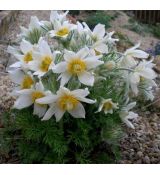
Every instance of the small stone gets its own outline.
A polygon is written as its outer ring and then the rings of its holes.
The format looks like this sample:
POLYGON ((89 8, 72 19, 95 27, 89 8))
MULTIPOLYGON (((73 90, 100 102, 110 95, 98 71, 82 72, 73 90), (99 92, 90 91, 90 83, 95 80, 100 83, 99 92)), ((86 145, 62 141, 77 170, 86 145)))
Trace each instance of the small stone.
POLYGON ((137 155, 139 158, 143 157, 143 154, 140 150, 139 152, 138 150, 137 155))
POLYGON ((143 159, 144 163, 149 164, 150 164, 150 158, 147 156, 146 155, 143 159))
POLYGON ((140 159, 136 161, 136 164, 142 164, 142 159, 140 159))

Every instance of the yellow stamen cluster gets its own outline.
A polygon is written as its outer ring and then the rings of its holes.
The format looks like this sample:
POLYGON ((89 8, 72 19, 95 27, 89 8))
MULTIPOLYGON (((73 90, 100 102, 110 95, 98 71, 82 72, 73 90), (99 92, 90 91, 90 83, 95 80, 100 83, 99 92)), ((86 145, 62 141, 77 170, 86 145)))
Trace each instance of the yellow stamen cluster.
POLYGON ((31 97, 34 104, 36 100, 37 99, 41 98, 45 96, 41 91, 36 91, 32 92, 31 97))
POLYGON ((83 60, 79 58, 74 58, 76 59, 71 60, 68 64, 67 68, 68 72, 74 75, 77 75, 83 73, 86 69, 86 64, 83 60))
POLYGON ((27 52, 24 57, 24 62, 27 63, 33 60, 32 52, 27 52))
POLYGON ((66 111, 66 110, 69 111, 75 109, 78 103, 78 101, 74 96, 70 95, 65 95, 61 97, 58 102, 58 106, 59 106, 61 110, 66 111))
POLYGON ((145 80, 145 78, 141 76, 140 77, 140 82, 146 81, 145 80))
POLYGON ((103 107, 105 111, 106 110, 109 111, 110 110, 114 107, 113 106, 112 102, 108 101, 109 102, 105 102, 103 107))
POLYGON ((52 58, 49 56, 45 56, 42 60, 41 65, 40 63, 40 68, 42 72, 47 72, 52 61, 52 58))
POLYGON ((21 89, 27 89, 31 88, 31 87, 34 83, 33 79, 28 75, 27 75, 25 76, 24 77, 24 78, 21 84, 21 89))
POLYGON ((101 53, 95 49, 94 49, 96 56, 101 55, 101 53))
POLYGON ((61 37, 67 35, 69 32, 68 28, 64 27, 66 28, 63 28, 61 29, 56 32, 56 35, 61 36, 61 37))

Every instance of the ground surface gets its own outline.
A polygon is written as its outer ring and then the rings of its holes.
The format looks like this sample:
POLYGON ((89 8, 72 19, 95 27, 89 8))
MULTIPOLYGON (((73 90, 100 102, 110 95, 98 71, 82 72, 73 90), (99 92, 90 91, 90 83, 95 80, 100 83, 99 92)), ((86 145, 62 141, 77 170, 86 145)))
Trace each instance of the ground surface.
MULTIPOLYGON (((158 98, 160 97, 157 93, 157 102, 151 106, 152 110, 147 109, 144 113, 139 109, 139 119, 135 123, 135 130, 128 129, 124 125, 124 129, 126 130, 126 135, 122 138, 121 143, 122 158, 119 163, 160 163, 160 107, 158 98)), ((13 98, 9 96, 13 86, 6 72, 8 65, 15 61, 6 52, 7 44, 0 42, 0 114, 11 107, 13 103, 13 98)), ((150 34, 146 34, 145 36, 141 36, 138 34, 122 27, 128 23, 128 16, 122 12, 121 13, 113 22, 112 20, 110 31, 114 30, 128 36, 133 43, 138 43, 136 42, 141 41, 143 50, 145 50, 149 48, 154 46, 158 41, 158 39, 154 37, 150 34)), ((16 39, 16 35, 20 32, 19 26, 28 26, 31 16, 38 16, 39 20, 44 20, 49 18, 49 11, 21 11, 18 17, 16 22, 10 25, 8 32, 4 36, 4 41, 9 41, 7 40, 13 41, 16 39)))

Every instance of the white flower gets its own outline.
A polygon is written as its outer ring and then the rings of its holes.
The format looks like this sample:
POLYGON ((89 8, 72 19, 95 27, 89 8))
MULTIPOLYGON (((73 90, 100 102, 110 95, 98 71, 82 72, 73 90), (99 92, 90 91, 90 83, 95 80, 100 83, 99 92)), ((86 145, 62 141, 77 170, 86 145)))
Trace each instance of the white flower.
POLYGON ((53 71, 55 73, 61 73, 61 76, 60 74, 59 79, 61 79, 61 86, 64 86, 69 80, 72 76, 77 76, 79 80, 81 83, 89 86, 93 86, 94 82, 94 76, 90 71, 90 70, 95 68, 100 65, 104 63, 104 62, 99 60, 99 58, 102 56, 88 56, 89 52, 88 48, 84 48, 82 49, 76 53, 71 51, 65 50, 64 57, 64 61, 54 66, 53 71))
POLYGON ((105 43, 104 37, 105 35, 105 25, 99 24, 97 24, 93 30, 92 32, 86 23, 83 23, 84 27, 85 26, 84 30, 87 31, 88 35, 91 37, 94 42, 91 48, 92 49, 95 51, 96 55, 99 55, 103 53, 108 53, 108 47, 105 43))
POLYGON ((21 29, 21 33, 20 36, 25 37, 27 37, 31 31, 33 31, 35 29, 41 30, 42 23, 40 22, 36 16, 31 16, 30 25, 29 23, 29 28, 28 29, 24 27, 21 26, 20 29, 21 29))
POLYGON ((104 65, 107 70, 111 70, 115 68, 116 64, 115 61, 111 60, 111 61, 104 62, 106 63, 104 65))
POLYGON ((121 61, 121 66, 123 67, 127 67, 131 68, 135 66, 136 66, 137 62, 138 63, 134 58, 148 58, 149 54, 141 50, 137 49, 140 45, 140 43, 138 43, 138 44, 131 48, 126 50, 124 54, 124 56, 122 56, 121 61))
POLYGON ((140 43, 137 44, 133 47, 129 49, 126 50, 124 54, 126 56, 132 58, 132 57, 137 58, 148 58, 149 54, 141 50, 137 49, 138 48, 140 47, 140 43))
POLYGON ((15 69, 17 70, 9 71, 9 76, 13 82, 17 84, 18 85, 20 86, 16 87, 16 90, 25 89, 29 89, 33 87, 34 83, 33 74, 32 76, 31 72, 26 73, 24 72, 20 69, 15 69))
POLYGON ((93 30, 92 32, 88 25, 84 22, 83 23, 83 24, 85 28, 84 28, 88 33, 91 37, 92 39, 96 41, 101 40, 104 38, 105 32, 105 25, 101 24, 97 24, 93 30))
POLYGON ((29 42, 24 39, 23 39, 21 43, 20 44, 20 51, 23 53, 21 53, 16 49, 10 46, 8 48, 8 53, 10 53, 14 55, 19 61, 15 63, 10 66, 12 68, 17 68, 21 67, 25 69, 28 69, 28 63, 33 60, 33 51, 36 50, 36 46, 33 45, 29 42))
POLYGON ((104 39, 108 44, 114 45, 116 41, 117 43, 119 41, 119 39, 112 38, 112 37, 115 32, 113 31, 108 33, 107 34, 104 39))
POLYGON ((84 27, 82 24, 82 22, 81 24, 78 20, 77 23, 77 31, 80 36, 83 34, 87 34, 87 31, 89 31, 85 28, 84 27))
POLYGON ((141 78, 140 83, 139 87, 140 85, 140 91, 144 96, 146 100, 151 100, 152 102, 154 98, 153 91, 153 86, 154 88, 158 86, 157 85, 154 80, 141 78))
POLYGON ((53 25, 55 21, 59 21, 60 23, 64 23, 62 22, 67 21, 67 15, 69 11, 66 11, 65 13, 58 11, 52 10, 50 14, 50 21, 41 21, 43 27, 45 28, 47 25, 49 27, 50 25, 53 29, 53 25))
POLYGON ((131 102, 133 103, 129 103, 125 108, 124 106, 120 112, 120 117, 123 122, 129 127, 133 129, 135 128, 131 122, 128 120, 132 119, 136 119, 138 116, 139 115, 133 112, 129 111, 130 110, 134 107, 135 107, 136 103, 137 102, 131 102))
POLYGON ((147 61, 143 60, 143 61, 139 63, 139 65, 135 67, 134 71, 129 74, 129 79, 132 91, 135 93, 136 96, 138 93, 138 87, 137 87, 140 82, 141 81, 145 79, 147 79, 152 80, 156 78, 156 75, 152 68, 155 65, 151 62, 153 61, 147 61))
POLYGON ((64 21, 62 24, 60 21, 54 21, 53 25, 54 23, 54 30, 51 30, 50 32, 50 36, 53 37, 57 36, 58 37, 66 38, 70 32, 71 31, 76 28, 76 25, 72 24, 71 25, 68 21, 64 21))
POLYGON ((34 105, 34 110, 33 114, 37 115, 42 118, 45 113, 47 109, 47 105, 42 105, 36 102, 36 99, 38 99, 50 94, 50 92, 48 91, 44 91, 44 88, 42 83, 40 82, 38 83, 36 83, 35 88, 27 89, 22 89, 24 90, 17 91, 17 93, 19 96, 15 103, 13 107, 17 109, 21 109, 31 106, 33 103, 34 105))
POLYGON ((56 20, 61 21, 59 22, 63 22, 67 20, 67 18, 66 17, 69 11, 66 11, 65 13, 57 11, 51 11, 50 18, 51 23, 52 22, 56 20))
POLYGON ((105 114, 109 113, 112 114, 114 109, 118 109, 118 107, 117 103, 113 103, 112 99, 103 99, 101 103, 100 104, 98 111, 99 112, 103 110, 105 114))
POLYGON ((47 42, 42 39, 41 39, 38 44, 39 50, 39 52, 35 52, 33 53, 34 55, 34 60, 29 62, 29 64, 28 64, 30 69, 34 71, 33 75, 38 75, 40 77, 44 75, 46 73, 51 69, 52 69, 54 65, 54 61, 56 54, 55 52, 52 54, 51 50, 47 42))
POLYGON ((54 114, 56 118, 57 123, 60 120, 66 111, 71 115, 76 118, 85 118, 85 110, 81 102, 90 103, 90 104, 95 103, 95 101, 90 99, 85 98, 89 93, 88 89, 79 89, 71 91, 68 89, 64 87, 61 87, 57 92, 56 96, 55 94, 54 96, 53 94, 40 99, 36 100, 37 103, 44 104, 50 104, 50 107, 46 113, 42 120, 49 120, 54 114))

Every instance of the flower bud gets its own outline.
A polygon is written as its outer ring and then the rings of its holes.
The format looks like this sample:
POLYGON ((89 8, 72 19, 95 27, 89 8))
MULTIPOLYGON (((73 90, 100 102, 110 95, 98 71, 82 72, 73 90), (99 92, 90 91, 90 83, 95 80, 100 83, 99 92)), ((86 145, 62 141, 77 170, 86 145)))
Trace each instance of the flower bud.
POLYGON ((115 68, 116 63, 113 61, 108 61, 105 63, 105 67, 107 70, 111 70, 115 68))

